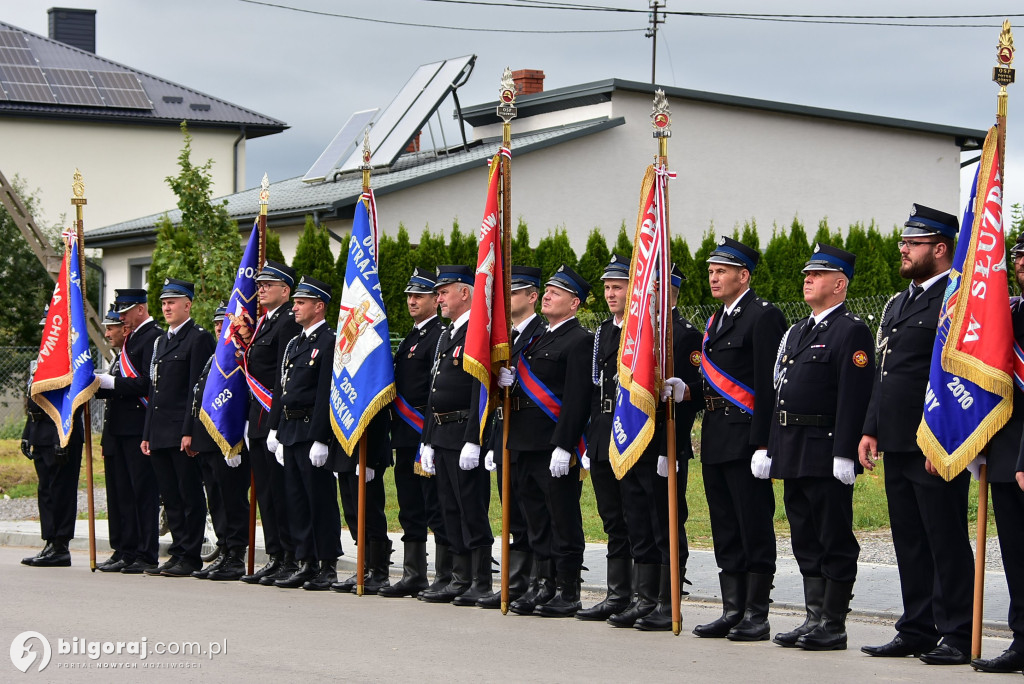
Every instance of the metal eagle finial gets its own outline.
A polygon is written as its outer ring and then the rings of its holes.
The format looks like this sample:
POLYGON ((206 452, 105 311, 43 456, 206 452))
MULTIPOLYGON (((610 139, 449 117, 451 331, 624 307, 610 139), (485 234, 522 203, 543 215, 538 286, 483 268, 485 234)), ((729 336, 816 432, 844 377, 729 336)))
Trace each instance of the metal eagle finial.
POLYGON ((654 132, 654 137, 671 137, 671 116, 668 101, 664 89, 657 89, 655 92, 654 103, 651 115, 654 132))
POLYGON ((269 178, 266 172, 261 180, 259 198, 259 204, 264 206, 268 205, 269 195, 269 178))

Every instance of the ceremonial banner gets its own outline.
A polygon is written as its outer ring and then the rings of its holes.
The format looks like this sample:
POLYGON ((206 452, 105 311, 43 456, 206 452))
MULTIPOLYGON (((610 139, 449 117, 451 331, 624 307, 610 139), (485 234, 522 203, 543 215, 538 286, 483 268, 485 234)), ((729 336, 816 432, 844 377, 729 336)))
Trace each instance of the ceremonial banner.
POLYGON ((658 387, 658 362, 664 352, 664 326, 660 330, 655 323, 663 321, 670 325, 670 309, 666 309, 667 294, 662 291, 660 298, 654 296, 657 273, 669 274, 667 246, 665 242, 665 186, 669 173, 649 165, 643 180, 629 279, 627 307, 624 316, 618 362, 619 385, 616 394, 610 450, 610 462, 616 475, 620 480, 640 457, 652 438, 655 430, 655 414, 659 400, 658 387))
POLYGON ((388 326, 378 274, 376 214, 372 191, 365 191, 356 206, 346 268, 346 279, 342 293, 330 392, 332 429, 347 454, 354 454, 361 435, 376 413, 395 399, 394 369, 388 326))
POLYGON ((98 387, 89 346, 80 268, 79 246, 76 233, 64 233, 65 249, 62 265, 49 306, 31 387, 31 398, 57 425, 60 447, 66 447, 70 439, 75 411, 92 397, 98 387))
POLYGON ((964 469, 1011 416, 1014 375, 1013 331, 1010 315, 1002 216, 1002 183, 996 146, 997 135, 994 127, 988 133, 962 224, 953 263, 940 312, 922 421, 917 434, 919 446, 943 478, 950 480, 964 469))
POLYGON ((200 417, 208 432, 220 448, 226 459, 239 455, 244 443, 244 431, 248 413, 249 395, 245 367, 245 352, 252 335, 258 308, 257 288, 255 278, 262 266, 259 262, 259 228, 257 219, 238 268, 221 333, 202 398, 200 417))
POLYGON ((474 294, 470 316, 467 327, 463 369, 480 381, 480 391, 478 412, 481 443, 486 426, 486 419, 492 408, 496 389, 495 376, 491 374, 497 367, 491 365, 509 358, 508 322, 506 318, 506 310, 499 193, 503 174, 501 156, 511 157, 509 150, 503 148, 491 159, 486 206, 479 237, 478 258, 474 284, 474 294))

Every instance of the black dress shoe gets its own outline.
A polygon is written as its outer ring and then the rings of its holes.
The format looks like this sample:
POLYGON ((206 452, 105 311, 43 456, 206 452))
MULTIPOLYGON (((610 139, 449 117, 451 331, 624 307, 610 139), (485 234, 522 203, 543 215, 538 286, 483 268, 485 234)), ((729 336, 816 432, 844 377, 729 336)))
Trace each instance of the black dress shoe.
POLYGON ((31 566, 35 560, 51 554, 53 550, 53 543, 48 541, 43 548, 36 555, 24 558, 20 561, 22 565, 31 566))
POLYGON ((119 559, 96 567, 100 572, 119 572, 124 568, 132 564, 122 559, 119 559))
POLYGON ((1024 670, 1024 653, 1011 650, 1007 650, 996 658, 984 659, 979 658, 971 661, 971 666, 976 670, 993 673, 1002 673, 1019 672, 1024 670))
POLYGON ((304 561, 298 569, 286 578, 281 579, 274 581, 274 586, 282 588, 297 588, 302 587, 304 583, 315 578, 319 572, 319 566, 316 562, 310 561, 304 561))
POLYGON ((149 572, 152 571, 156 571, 158 567, 156 563, 149 563, 137 558, 133 563, 124 567, 120 570, 120 574, 141 574, 145 573, 150 574, 159 574, 159 572, 149 572))
POLYGON ((120 552, 114 552, 109 558, 101 563, 97 564, 96 569, 101 571, 105 568, 116 563, 122 560, 120 552))
POLYGON ((161 575, 165 577, 191 577, 194 572, 200 569, 199 564, 185 560, 181 560, 175 565, 162 571, 161 575))
POLYGON ((917 657, 932 650, 935 646, 926 642, 918 642, 909 640, 898 634, 893 640, 886 644, 878 646, 862 646, 861 651, 869 655, 877 657, 900 657, 913 656, 917 657))
POLYGON ((178 564, 180 559, 172 556, 168 560, 161 564, 144 570, 144 574, 152 576, 158 576, 162 575, 163 571, 171 568, 178 564))
POLYGON ((958 665, 967 664, 971 661, 970 656, 959 649, 947 643, 941 643, 932 650, 920 656, 919 659, 926 664, 935 665, 958 665))
POLYGON ((53 542, 50 553, 38 557, 32 560, 31 567, 67 567, 71 566, 71 556, 69 550, 67 541, 59 540, 53 542))

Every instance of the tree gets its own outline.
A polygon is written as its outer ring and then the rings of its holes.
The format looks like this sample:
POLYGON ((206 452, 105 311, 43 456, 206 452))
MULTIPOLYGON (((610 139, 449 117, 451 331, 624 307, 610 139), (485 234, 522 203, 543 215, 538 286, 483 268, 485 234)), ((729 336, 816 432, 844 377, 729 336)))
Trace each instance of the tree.
POLYGON ((157 240, 149 275, 148 296, 150 309, 154 317, 161 318, 159 296, 165 278, 170 277, 195 282, 195 294, 191 315, 201 325, 211 325, 214 312, 220 301, 230 295, 242 253, 238 224, 228 214, 226 200, 216 204, 211 202, 212 158, 200 167, 191 162, 191 136, 188 132, 186 122, 181 123, 184 145, 178 159, 180 172, 165 179, 178 198, 177 206, 181 212, 181 222, 174 226, 166 214, 158 223, 157 240))
POLYGON ((265 258, 279 263, 286 264, 284 256, 280 246, 280 235, 276 232, 268 229, 266 233, 266 243, 265 258))
POLYGON ((775 302, 803 302, 803 296, 801 271, 811 251, 804 228, 798 218, 794 218, 788 232, 774 226, 772 238, 763 253, 758 269, 757 292, 763 297, 775 302))
POLYGON ((523 266, 533 264, 533 250, 530 246, 530 241, 528 229, 526 222, 520 216, 515 234, 511 243, 511 255, 512 265, 518 265, 523 266))
POLYGON ((704 268, 710 255, 718 245, 718 241, 715 236, 714 226, 712 225, 704 234, 701 243, 693 257, 695 268, 700 267, 701 271, 700 277, 695 280, 695 284, 699 283, 699 287, 695 288, 699 295, 698 299, 696 303, 703 304, 716 304, 717 302, 711 294, 710 287, 705 268, 704 268))
POLYGON ((576 270, 580 275, 590 283, 594 298, 592 303, 588 303, 587 309, 596 313, 605 314, 609 311, 603 296, 603 284, 601 277, 610 259, 610 254, 603 234, 598 227, 589 234, 585 251, 583 255, 579 260, 576 270))
POLYGON ((576 270, 576 256, 569 241, 565 228, 559 228, 550 233, 539 242, 535 252, 535 264, 541 268, 541 279, 542 285, 563 263, 576 270))
POLYGON ((337 281, 337 273, 335 260, 330 250, 330 237, 325 227, 315 225, 312 215, 307 215, 304 230, 298 241, 292 266, 296 273, 296 285, 303 276, 311 277, 332 287, 332 299, 327 308, 327 320, 329 325, 335 326, 339 311, 338 305, 342 292, 341 286, 337 281))
POLYGON ((412 262, 412 252, 408 234, 404 225, 400 224, 395 238, 385 235, 380 238, 379 276, 390 332, 403 334, 411 328, 412 322, 405 301, 406 296, 404 290, 413 269, 412 262))
POLYGON ((470 266, 475 270, 477 264, 478 252, 478 243, 476 234, 466 235, 460 229, 459 223, 456 219, 453 224, 448 246, 449 259, 451 259, 450 263, 470 266))
POLYGON ((671 239, 671 251, 673 263, 677 266, 684 276, 684 280, 681 284, 679 298, 677 303, 683 305, 694 305, 700 303, 701 295, 701 281, 707 282, 703 269, 699 269, 692 256, 688 244, 680 235, 671 239))
POLYGON ((415 266, 432 271, 436 270, 436 266, 450 264, 447 248, 443 236, 439 233, 436 237, 430 233, 429 227, 426 227, 421 235, 419 243, 415 251, 415 266))
POLYGON ((861 297, 879 295, 887 295, 893 292, 891 281, 889 260, 886 256, 881 235, 875 230, 871 232, 865 229, 862 224, 856 223, 848 229, 845 246, 846 250, 856 255, 854 278, 850 282, 849 297, 861 297))
POLYGON ((827 217, 818 222, 818 229, 811 243, 812 247, 816 244, 821 243, 844 250, 844 243, 842 235, 838 229, 833 232, 829 227, 827 217))
POLYGON ((628 259, 632 257, 633 236, 628 233, 625 220, 623 220, 618 231, 616 241, 612 251, 628 259))
MULTIPOLYGON (((53 293, 54 283, 25 240, 16 224, 4 207, 0 205, 0 244, 4 245, 0 253, 0 282, 7 284, 0 312, 0 345, 39 347, 41 330, 38 322, 53 293)), ((36 198, 27 191, 21 179, 15 175, 12 184, 30 212, 34 212, 37 204, 36 198)), ((59 237, 56 230, 48 231, 50 244, 57 244, 59 237)), ((27 368, 18 368, 19 378, 21 372, 27 368)))

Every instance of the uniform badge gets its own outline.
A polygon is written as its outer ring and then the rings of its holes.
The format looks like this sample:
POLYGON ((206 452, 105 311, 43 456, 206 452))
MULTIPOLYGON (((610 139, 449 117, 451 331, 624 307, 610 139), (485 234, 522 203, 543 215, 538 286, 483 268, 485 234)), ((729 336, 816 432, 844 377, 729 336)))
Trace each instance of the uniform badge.
POLYGON ((865 351, 856 351, 853 355, 852 359, 855 366, 862 368, 867 366, 869 357, 865 351))
POLYGON ((315 365, 315 359, 317 356, 320 350, 318 348, 314 348, 312 351, 311 355, 311 359, 308 365, 312 366, 315 365))
POLYGON ((699 366, 701 362, 701 353, 698 351, 693 351, 690 355, 690 361, 693 366, 699 366))

